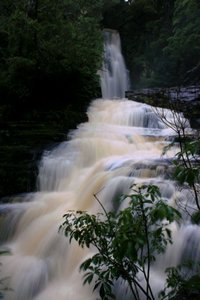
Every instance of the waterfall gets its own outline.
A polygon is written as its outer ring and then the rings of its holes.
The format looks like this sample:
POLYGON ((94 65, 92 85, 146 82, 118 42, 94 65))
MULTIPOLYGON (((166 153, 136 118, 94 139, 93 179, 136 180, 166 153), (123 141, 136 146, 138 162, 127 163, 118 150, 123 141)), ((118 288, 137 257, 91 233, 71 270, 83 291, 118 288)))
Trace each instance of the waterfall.
POLYGON ((120 37, 118 32, 113 30, 104 30, 103 35, 104 33, 104 56, 102 70, 100 71, 101 77, 101 83, 102 95, 103 99, 124 98, 126 89, 128 90, 129 83, 128 76, 128 72, 125 65, 124 59, 121 53, 121 48, 120 37))
MULTIPOLYGON (((92 254, 88 250, 80 248, 75 242, 69 244, 67 238, 57 231, 63 221, 62 216, 69 210, 85 210, 91 213, 96 213, 102 210, 93 195, 97 195, 101 202, 108 211, 113 209, 116 197, 129 191, 129 187, 134 183, 157 184, 160 188, 163 197, 174 207, 177 199, 181 199, 182 203, 187 203, 188 196, 185 191, 177 191, 175 184, 169 177, 170 169, 169 162, 178 150, 174 148, 162 156, 163 147, 167 145, 174 132, 164 124, 150 106, 125 99, 97 99, 90 104, 87 112, 88 122, 79 125, 77 129, 71 132, 67 141, 50 151, 45 151, 40 163, 38 179, 38 192, 18 197, 10 204, 2 204, 0 210, 6 216, 4 224, 1 228, 2 248, 10 250, 10 254, 1 257, 1 278, 7 277, 10 290, 5 292, 5 300, 94 300, 98 298, 98 293, 92 291, 92 285, 82 285, 82 278, 83 274, 79 272, 79 265, 92 254)), ((199 255, 200 239, 199 227, 191 224, 187 221, 183 221, 181 225, 172 224, 171 229, 175 241, 153 267, 151 272, 151 284, 155 293, 162 289, 165 279, 164 268, 178 264, 184 255, 197 259, 199 255)), ((112 74, 106 71, 102 79, 103 98, 124 97, 123 93, 127 86, 127 73, 120 51, 120 43, 118 33, 109 34, 109 38, 106 42, 106 55, 115 60, 119 59, 119 62, 109 61, 112 74), (104 83, 107 76, 108 82, 104 83)), ((129 300, 130 299, 121 286, 116 286, 117 299, 129 300)), ((165 110, 166 118, 174 120, 171 111, 165 110)))

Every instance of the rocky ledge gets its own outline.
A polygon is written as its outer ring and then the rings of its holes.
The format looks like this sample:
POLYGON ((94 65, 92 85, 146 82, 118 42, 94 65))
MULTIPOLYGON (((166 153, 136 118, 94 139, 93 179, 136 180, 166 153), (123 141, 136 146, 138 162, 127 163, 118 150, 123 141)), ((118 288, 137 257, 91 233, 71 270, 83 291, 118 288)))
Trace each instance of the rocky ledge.
POLYGON ((179 87, 165 88, 153 88, 137 90, 129 91, 126 92, 126 98, 139 102, 150 104, 150 105, 164 108, 168 108, 177 111, 183 112, 185 117, 190 120, 191 127, 198 129, 200 129, 200 85, 196 86, 179 87))

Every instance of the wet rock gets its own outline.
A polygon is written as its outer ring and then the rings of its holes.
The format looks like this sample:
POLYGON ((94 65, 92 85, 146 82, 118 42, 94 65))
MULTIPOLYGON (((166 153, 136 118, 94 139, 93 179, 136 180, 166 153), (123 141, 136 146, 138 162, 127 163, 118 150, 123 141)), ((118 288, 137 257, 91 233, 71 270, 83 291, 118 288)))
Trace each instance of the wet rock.
POLYGON ((150 105, 164 108, 168 108, 177 111, 183 112, 186 118, 190 120, 191 127, 200 129, 200 86, 189 86, 187 87, 183 87, 161 88, 157 88, 145 89, 130 91, 125 92, 128 99, 149 104, 150 105))
POLYGON ((69 130, 75 128, 77 124, 85 118, 85 114, 72 111, 68 109, 47 111, 33 111, 29 114, 21 116, 18 118, 12 116, 6 117, 5 112, 3 113, 0 106, 0 184, 0 202, 8 201, 5 197, 21 193, 31 192, 36 190, 36 180, 38 172, 38 164, 45 149, 51 149, 59 143, 67 139, 67 134, 69 130))

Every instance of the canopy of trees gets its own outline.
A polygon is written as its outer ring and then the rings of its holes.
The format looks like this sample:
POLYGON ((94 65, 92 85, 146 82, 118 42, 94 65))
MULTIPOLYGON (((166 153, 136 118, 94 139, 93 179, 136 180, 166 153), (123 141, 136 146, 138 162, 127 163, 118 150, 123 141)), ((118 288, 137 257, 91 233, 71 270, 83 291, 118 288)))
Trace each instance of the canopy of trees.
POLYGON ((102 37, 100 24, 103 1, 79 0, 75 1, 69 0, 59 0, 55 1, 47 0, 3 0, 0 4, 0 83, 1 103, 12 99, 12 104, 17 100, 17 105, 26 104, 37 106, 48 106, 52 103, 65 102, 71 103, 83 102, 94 97, 98 84, 96 73, 101 64, 102 50, 102 37))

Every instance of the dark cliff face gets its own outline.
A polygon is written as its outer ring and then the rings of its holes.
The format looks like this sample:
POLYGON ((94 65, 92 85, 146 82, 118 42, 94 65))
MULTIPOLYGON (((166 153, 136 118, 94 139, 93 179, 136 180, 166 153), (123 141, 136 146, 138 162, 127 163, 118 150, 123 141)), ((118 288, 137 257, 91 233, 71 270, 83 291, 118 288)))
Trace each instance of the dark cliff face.
POLYGON ((0 193, 1 202, 5 200, 2 198, 15 194, 30 192, 36 190, 36 180, 38 172, 38 164, 45 149, 50 149, 59 143, 67 139, 67 134, 70 129, 74 129, 78 123, 84 121, 86 117, 84 113, 72 111, 70 108, 66 108, 54 110, 39 111, 35 110, 22 115, 14 116, 9 110, 4 107, 0 107, 0 113, 1 117, 0 126, 0 193))
POLYGON ((125 92, 128 99, 149 104, 153 106, 157 106, 159 107, 173 109, 173 110, 183 112, 185 117, 189 119, 192 128, 200 129, 200 86, 199 85, 195 86, 182 87, 162 88, 157 88, 145 89, 130 91, 125 92))

